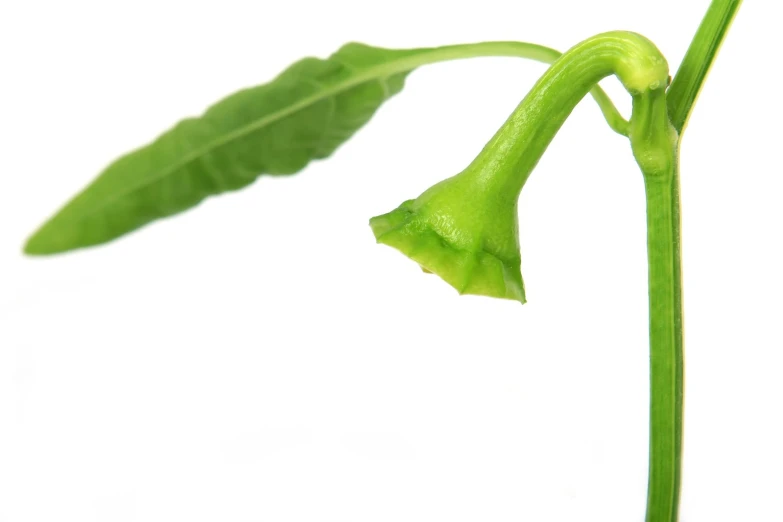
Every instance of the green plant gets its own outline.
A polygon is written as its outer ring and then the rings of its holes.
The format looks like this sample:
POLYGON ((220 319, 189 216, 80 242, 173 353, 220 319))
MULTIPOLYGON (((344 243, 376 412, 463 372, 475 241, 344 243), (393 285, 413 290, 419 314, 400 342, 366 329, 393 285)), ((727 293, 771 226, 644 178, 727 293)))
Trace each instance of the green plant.
POLYGON ((613 130, 628 137, 646 186, 648 224, 651 374, 650 458, 647 521, 676 521, 679 494, 682 416, 682 324, 679 237, 678 153, 681 136, 697 94, 741 0, 714 0, 676 76, 670 81, 667 63, 655 46, 642 36, 627 32, 605 33, 585 40, 562 55, 548 48, 526 43, 496 42, 402 51, 348 44, 326 60, 308 58, 293 65, 271 83, 237 93, 209 109, 202 117, 183 121, 149 145, 117 160, 30 238, 24 250, 31 255, 51 254, 107 242, 156 219, 190 208, 209 195, 242 188, 261 174, 283 175, 300 171, 310 160, 327 157, 367 121, 384 101, 401 90, 406 75, 417 67, 442 60, 493 55, 518 56, 553 63, 479 155, 466 169, 370 223, 378 241, 396 248, 462 292, 525 301, 517 232, 517 198, 533 168, 577 102, 591 91, 613 130), (623 119, 596 82, 614 73, 634 99, 630 120, 623 119))

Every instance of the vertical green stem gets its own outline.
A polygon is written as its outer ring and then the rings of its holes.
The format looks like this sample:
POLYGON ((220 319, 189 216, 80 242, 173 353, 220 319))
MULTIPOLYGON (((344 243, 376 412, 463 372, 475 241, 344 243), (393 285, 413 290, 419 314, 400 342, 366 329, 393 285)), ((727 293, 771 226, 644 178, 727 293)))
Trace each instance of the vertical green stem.
POLYGON ((675 522, 677 518, 680 486, 683 403, 683 362, 680 251, 680 227, 678 178, 675 167, 670 177, 645 177, 645 184, 647 203, 649 282, 650 338, 650 460, 649 465, 647 522, 675 522))
POLYGON ((650 445, 647 510, 647 522, 677 522, 680 485, 683 406, 683 334, 681 280, 679 184, 678 171, 678 135, 668 119, 665 93, 661 90, 634 97, 629 136, 635 156, 644 176, 647 208, 650 354, 650 445))
POLYGON ((683 416, 683 380, 684 366, 679 181, 679 140, 700 90, 742 0, 713 0, 666 95, 667 112, 671 130, 664 130, 661 118, 660 101, 635 100, 636 122, 632 116, 630 136, 635 155, 644 174, 647 205, 650 333, 650 452, 646 522, 677 522, 680 495, 683 416), (671 149, 665 145, 665 134, 673 136, 671 149), (670 162, 649 162, 667 156, 671 158, 670 162))

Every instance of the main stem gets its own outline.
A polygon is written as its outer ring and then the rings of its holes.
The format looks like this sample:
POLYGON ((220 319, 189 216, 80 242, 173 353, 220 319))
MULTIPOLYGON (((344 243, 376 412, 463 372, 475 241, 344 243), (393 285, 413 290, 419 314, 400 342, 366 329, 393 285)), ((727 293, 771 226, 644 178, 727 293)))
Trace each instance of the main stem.
POLYGON ((677 165, 679 136, 668 118, 665 91, 653 91, 646 95, 634 96, 629 136, 634 154, 644 177, 647 209, 650 355, 650 445, 647 513, 646 522, 676 522, 678 510, 681 464, 683 373, 680 237, 679 184, 677 165))
MULTIPOLYGON (((681 466, 683 427, 683 380, 684 368, 679 179, 679 141, 699 92, 742 0, 713 0, 667 93, 666 99, 668 118, 674 132, 673 149, 667 149, 659 138, 656 149, 672 151, 668 174, 661 171, 653 175, 639 162, 644 174, 647 205, 649 285, 650 342, 650 450, 646 522, 677 522, 681 482, 681 466)), ((654 135, 663 136, 661 121, 656 121, 649 129, 659 128, 650 134, 640 129, 641 140, 654 135)), ((649 112, 641 110, 642 114, 661 114, 661 109, 649 112)), ((645 156, 639 153, 637 160, 645 156)))
POLYGON ((683 409, 683 329, 681 279, 679 188, 676 162, 669 177, 645 177, 647 207, 649 283, 650 373, 650 445, 647 514, 646 522, 675 522, 678 517, 681 465, 683 409))

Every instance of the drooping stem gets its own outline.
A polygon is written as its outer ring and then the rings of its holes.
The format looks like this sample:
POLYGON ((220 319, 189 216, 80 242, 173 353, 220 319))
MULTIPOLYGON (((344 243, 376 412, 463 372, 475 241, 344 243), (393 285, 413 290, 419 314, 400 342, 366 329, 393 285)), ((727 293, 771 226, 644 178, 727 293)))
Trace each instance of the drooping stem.
POLYGON ((647 522, 676 522, 680 480, 682 403, 682 332, 679 236, 679 209, 676 168, 678 134, 669 121, 666 100, 668 65, 658 49, 647 39, 635 33, 616 31, 591 37, 568 50, 550 67, 470 165, 460 173, 440 183, 386 215, 373 218, 371 225, 378 241, 397 248, 463 292, 525 300, 520 271, 516 226, 517 200, 522 187, 549 143, 578 102, 604 77, 615 74, 633 98, 633 109, 627 133, 647 187, 649 266, 651 389, 650 459, 647 522))
POLYGON ((682 134, 695 101, 725 37, 732 21, 743 0, 713 0, 703 19, 669 88, 667 98, 668 110, 672 124, 678 133, 682 134))
MULTIPOLYGON (((402 62, 398 65, 397 70, 390 73, 413 69, 425 65, 445 61, 478 57, 516 57, 528 59, 548 64, 552 64, 559 59, 562 53, 554 49, 541 45, 525 42, 503 41, 496 41, 444 46, 433 49, 431 53, 419 54, 411 57, 410 63, 402 62)), ((589 92, 601 110, 606 121, 612 130, 626 137, 629 123, 625 120, 604 90, 596 83, 589 92)))
MULTIPOLYGON (((677 168, 678 133, 669 120, 666 92, 668 69, 664 58, 650 41, 634 33, 611 32, 588 39, 569 50, 546 72, 469 167, 449 183, 456 184, 466 179, 464 192, 494 194, 493 203, 514 201, 544 150, 578 101, 603 77, 614 73, 633 96, 633 110, 628 129, 633 152, 644 177, 647 197, 648 233, 650 359, 650 441, 647 522, 677 522, 680 489, 683 403, 683 371, 679 196, 677 168)), ((469 199, 457 191, 464 201, 469 199)))
MULTIPOLYGON (((414 200, 408 200, 391 212, 371 219, 370 224, 378 242, 397 248, 431 272, 436 273, 461 293, 487 295, 525 302, 524 286, 521 278, 517 218, 517 202, 523 185, 555 135, 574 108, 605 76, 616 75, 627 91, 642 100, 663 98, 669 74, 667 62, 653 43, 639 34, 621 31, 598 34, 574 46, 557 59, 534 86, 470 165, 460 173, 433 186, 414 200)), ((632 127, 630 122, 625 130, 629 133, 632 127)))
MULTIPOLYGON (((582 41, 567 51, 547 70, 467 169, 475 176, 486 179, 486 190, 496 193, 498 197, 516 201, 524 184, 549 144, 579 101, 602 79, 614 74, 630 94, 645 99, 654 92, 663 96, 668 78, 668 63, 654 44, 640 34, 624 31, 614 31, 600 34, 582 41)), ((628 128, 629 133, 633 126, 632 121, 628 128)))

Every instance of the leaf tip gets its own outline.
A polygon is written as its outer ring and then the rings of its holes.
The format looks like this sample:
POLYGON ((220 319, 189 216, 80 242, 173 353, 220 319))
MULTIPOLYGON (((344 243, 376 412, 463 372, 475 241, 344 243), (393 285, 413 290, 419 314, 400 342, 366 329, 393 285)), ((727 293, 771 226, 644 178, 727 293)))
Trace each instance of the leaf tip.
POLYGON ((63 245, 59 235, 53 235, 49 226, 50 220, 34 232, 27 239, 22 248, 22 252, 28 256, 41 256, 57 254, 69 249, 63 245))
POLYGON ((27 239, 23 246, 22 251, 26 256, 40 256, 54 253, 47 249, 46 246, 45 241, 41 241, 40 234, 36 232, 27 239))

